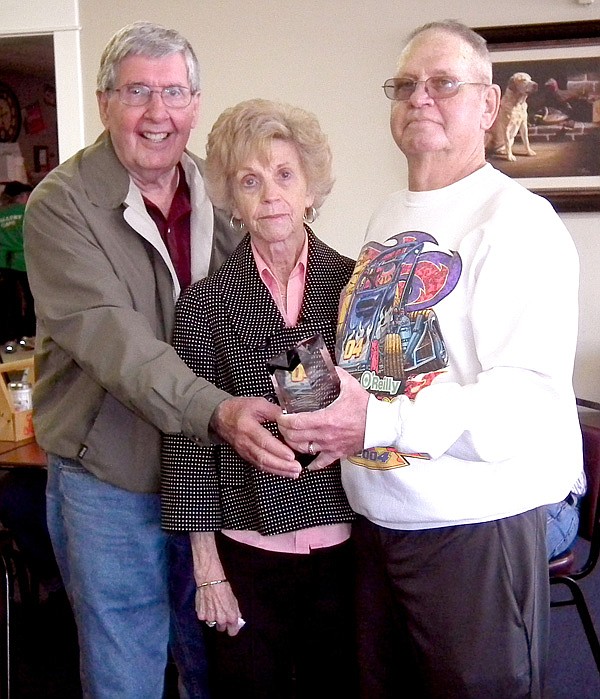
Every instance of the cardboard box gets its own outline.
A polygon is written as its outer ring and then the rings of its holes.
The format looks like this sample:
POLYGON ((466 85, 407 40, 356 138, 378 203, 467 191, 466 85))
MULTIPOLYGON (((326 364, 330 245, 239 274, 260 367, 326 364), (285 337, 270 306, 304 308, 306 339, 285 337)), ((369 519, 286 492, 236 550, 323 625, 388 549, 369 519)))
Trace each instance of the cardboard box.
POLYGON ((0 363, 0 440, 11 441, 20 441, 34 436, 34 433, 31 410, 15 411, 10 395, 8 384, 10 380, 27 369, 29 382, 33 384, 34 378, 34 371, 33 356, 23 359, 0 363))

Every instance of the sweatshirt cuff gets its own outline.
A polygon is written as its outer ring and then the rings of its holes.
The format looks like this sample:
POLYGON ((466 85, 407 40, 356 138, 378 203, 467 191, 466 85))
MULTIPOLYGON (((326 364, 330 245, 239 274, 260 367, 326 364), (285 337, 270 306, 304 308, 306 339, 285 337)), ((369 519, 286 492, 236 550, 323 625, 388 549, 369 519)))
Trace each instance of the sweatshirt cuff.
POLYGON ((398 442, 401 432, 401 427, 400 410, 403 401, 408 400, 404 395, 391 402, 378 400, 375 396, 371 395, 368 402, 365 435, 364 449, 379 447, 393 446, 398 442))

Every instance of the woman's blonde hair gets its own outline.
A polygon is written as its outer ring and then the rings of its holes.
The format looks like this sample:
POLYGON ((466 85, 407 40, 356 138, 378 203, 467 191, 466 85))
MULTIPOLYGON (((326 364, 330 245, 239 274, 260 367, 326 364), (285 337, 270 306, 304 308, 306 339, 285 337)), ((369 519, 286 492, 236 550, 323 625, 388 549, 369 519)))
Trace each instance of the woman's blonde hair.
POLYGON ((332 157, 327 138, 321 129, 317 119, 314 115, 298 107, 263 99, 251 99, 227 109, 218 117, 208 137, 204 177, 208 193, 214 205, 230 214, 233 210, 232 178, 249 158, 268 159, 272 140, 281 139, 295 145, 310 193, 314 196, 314 208, 318 210, 331 190, 334 182, 332 171, 332 157))

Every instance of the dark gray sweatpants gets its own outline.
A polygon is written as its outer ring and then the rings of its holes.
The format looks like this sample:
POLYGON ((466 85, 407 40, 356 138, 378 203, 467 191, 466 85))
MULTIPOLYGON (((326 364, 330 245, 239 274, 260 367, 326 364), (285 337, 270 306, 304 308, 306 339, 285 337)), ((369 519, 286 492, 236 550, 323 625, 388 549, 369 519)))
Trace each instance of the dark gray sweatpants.
POLYGON ((410 699, 423 697, 445 699, 514 699, 524 697, 539 699, 542 695, 547 648, 549 613, 549 585, 545 538, 545 510, 540 508, 519 515, 492 522, 415 531, 400 531, 380 527, 361 517, 353 527, 357 551, 357 598, 360 686, 362 699, 410 699))

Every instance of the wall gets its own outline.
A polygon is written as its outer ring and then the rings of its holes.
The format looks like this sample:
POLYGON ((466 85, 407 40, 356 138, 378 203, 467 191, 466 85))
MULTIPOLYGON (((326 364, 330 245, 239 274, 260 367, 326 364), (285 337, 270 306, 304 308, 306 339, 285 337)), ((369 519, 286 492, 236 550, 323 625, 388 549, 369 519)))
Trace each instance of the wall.
MULTIPOLYGON (((385 78, 392 76, 397 55, 407 33, 424 22, 451 16, 473 26, 484 26, 559 21, 577 21, 600 18, 600 0, 590 5, 580 5, 572 0, 505 0, 501 3, 473 3, 468 0, 429 0, 394 2, 387 0, 256 0, 250 4, 233 0, 178 0, 174 4, 148 0, 105 4, 100 11, 96 0, 79 0, 85 139, 89 143, 100 131, 94 95, 95 76, 101 50, 113 31, 134 19, 147 19, 178 28, 192 41, 203 67, 203 119, 189 145, 201 154, 209 128, 223 108, 247 98, 259 96, 292 102, 316 112, 331 141, 334 154, 337 183, 316 225, 317 233, 341 251, 353 255, 357 254, 370 213, 383 196, 406 183, 405 162, 392 143, 387 126, 389 107, 380 87, 385 78)), ((600 213, 563 215, 579 250, 582 264, 580 331, 574 381, 578 396, 600 401, 600 324, 596 305, 600 290, 600 260, 599 229, 600 213)), ((44 7, 47 0, 28 0, 44 7)), ((557 318, 557 341, 560 341, 560 323, 557 318)))

